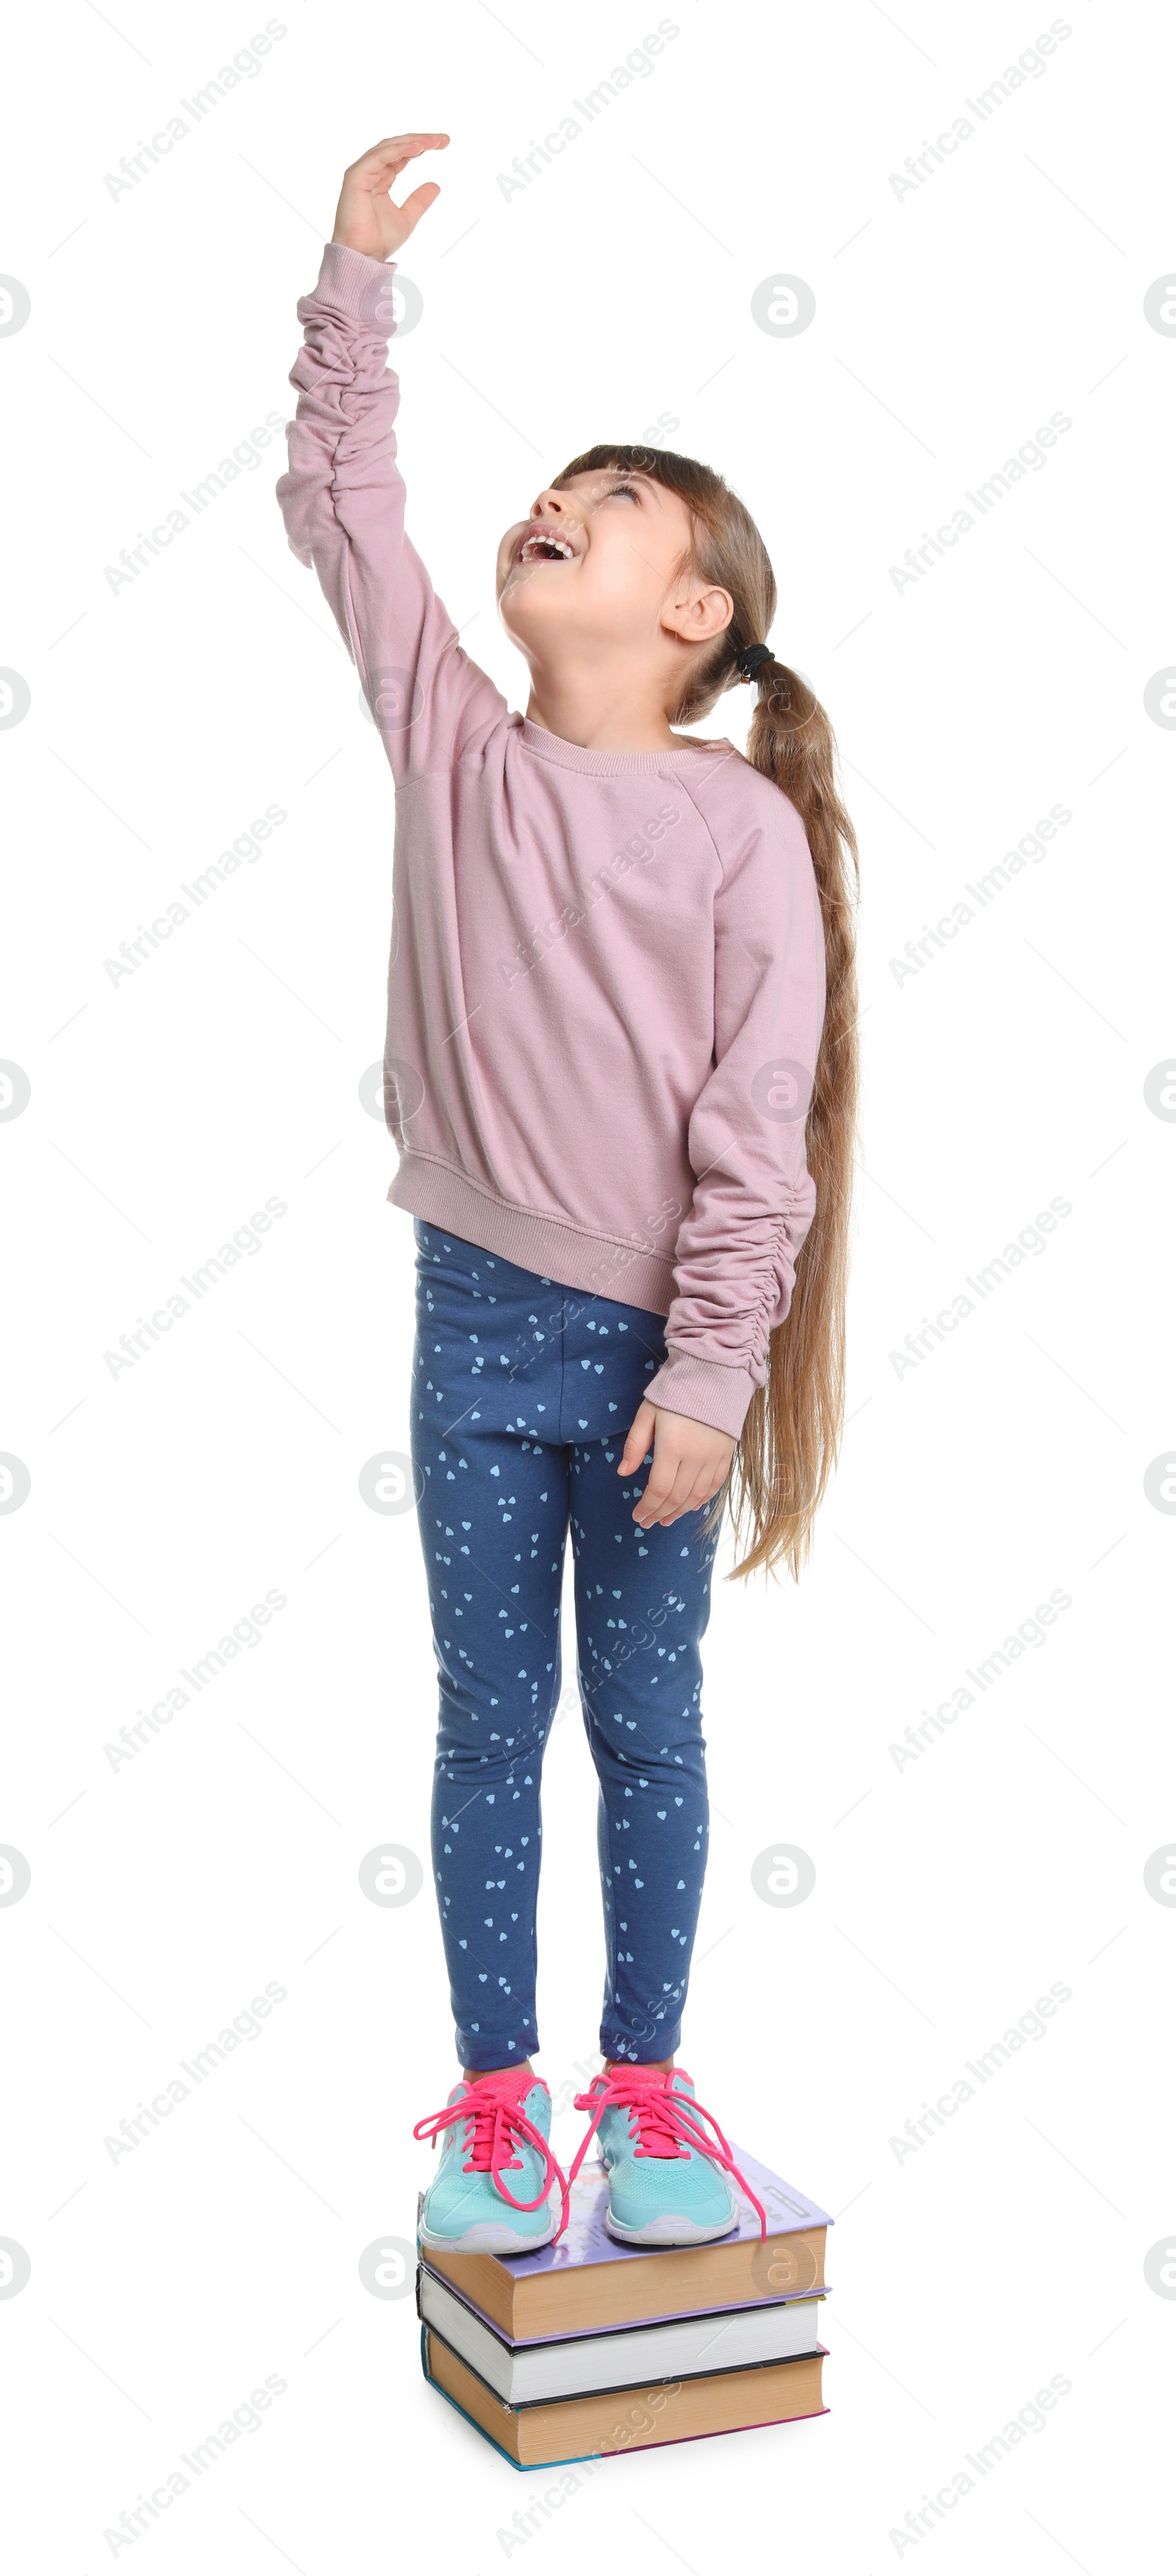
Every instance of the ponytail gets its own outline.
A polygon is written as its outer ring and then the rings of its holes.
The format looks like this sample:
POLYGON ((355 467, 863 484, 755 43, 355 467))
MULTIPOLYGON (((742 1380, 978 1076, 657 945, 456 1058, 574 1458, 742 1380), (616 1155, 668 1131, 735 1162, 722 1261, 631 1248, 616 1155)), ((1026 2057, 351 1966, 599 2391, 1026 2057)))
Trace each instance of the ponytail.
POLYGON ((805 1133, 806 1160, 816 1193, 815 1216, 799 1252, 789 1315, 771 1332, 768 1381, 753 1394, 732 1468, 731 1501, 735 1527, 750 1523, 751 1548, 734 1570, 741 1577, 783 1559, 796 1577, 808 1552, 813 1522, 837 1456, 843 1420, 845 1376, 845 1310, 859 1074, 854 919, 858 874, 855 830, 837 791, 835 738, 827 715, 805 680, 774 659, 761 665, 756 676, 759 693, 748 740, 747 759, 786 792, 804 823, 821 906, 826 956, 826 1009, 805 1133))
MULTIPOLYGON (((805 1130, 806 1159, 816 1193, 815 1216, 798 1255, 789 1314, 770 1334, 768 1381, 752 1397, 732 1464, 728 1493, 738 1544, 746 1547, 732 1577, 771 1570, 783 1561, 797 1577, 810 1547, 813 1522, 838 1454, 844 1411, 846 1302, 859 1069, 854 924, 858 880, 857 841, 837 785, 835 740, 829 719, 806 680, 769 654, 755 670, 758 695, 748 739, 747 760, 786 793, 804 824, 818 889, 826 951, 826 1010, 805 1130)), ((608 466, 642 472, 682 497, 692 514, 694 533, 688 568, 727 591, 734 603, 731 623, 699 657, 671 722, 694 724, 743 678, 740 660, 769 630, 776 610, 776 582, 762 538, 744 505, 711 468, 666 450, 601 444, 575 459, 555 481, 608 466)), ((716 1527, 724 1502, 720 1495, 706 1527, 716 1527)))

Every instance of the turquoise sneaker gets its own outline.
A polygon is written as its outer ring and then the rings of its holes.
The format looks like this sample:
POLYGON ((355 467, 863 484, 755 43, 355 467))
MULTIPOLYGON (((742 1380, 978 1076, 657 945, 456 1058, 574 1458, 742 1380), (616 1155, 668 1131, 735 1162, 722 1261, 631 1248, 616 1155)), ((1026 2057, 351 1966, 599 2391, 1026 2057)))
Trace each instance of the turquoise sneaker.
POLYGON ((767 2233, 766 2214, 733 2162, 729 2145, 711 2114, 695 2101, 693 2081, 679 2067, 666 2070, 618 2066, 597 2077, 586 2093, 575 2097, 575 2106, 594 2114, 569 2172, 569 2191, 594 2135, 609 2176, 609 2206, 604 2225, 619 2242, 641 2246, 683 2246, 706 2243, 728 2235, 739 2223, 738 2205, 726 2177, 731 2174, 759 2212, 762 2235, 767 2233))
POLYGON ((437 2250, 513 2255, 544 2247, 560 2232, 561 2211, 552 2207, 553 2186, 566 2209, 564 2176, 548 2145, 552 2105, 546 2083, 519 2069, 455 2086, 444 2109, 415 2124, 414 2137, 443 2141, 439 2171, 424 2196, 419 2229, 421 2246, 437 2250))

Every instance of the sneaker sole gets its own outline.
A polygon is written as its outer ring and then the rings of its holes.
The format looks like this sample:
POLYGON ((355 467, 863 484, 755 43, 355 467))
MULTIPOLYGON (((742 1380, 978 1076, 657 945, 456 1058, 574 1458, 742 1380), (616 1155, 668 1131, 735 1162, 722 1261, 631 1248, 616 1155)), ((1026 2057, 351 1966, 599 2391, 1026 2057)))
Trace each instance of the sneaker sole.
POLYGON ((650 2220, 641 2227, 630 2229, 614 2219, 610 2211, 605 2218, 606 2231, 618 2241, 629 2245, 668 2248, 693 2245, 716 2241, 733 2233, 740 2224, 737 2211, 729 2220, 718 2226, 706 2226, 668 2216, 650 2220))
POLYGON ((557 2233, 557 2221, 553 2218, 544 2233, 525 2237, 496 2222, 479 2222, 459 2236, 437 2235, 422 2227, 419 2233, 419 2242, 425 2250, 464 2253, 481 2253, 513 2256, 540 2249, 550 2243, 557 2233))

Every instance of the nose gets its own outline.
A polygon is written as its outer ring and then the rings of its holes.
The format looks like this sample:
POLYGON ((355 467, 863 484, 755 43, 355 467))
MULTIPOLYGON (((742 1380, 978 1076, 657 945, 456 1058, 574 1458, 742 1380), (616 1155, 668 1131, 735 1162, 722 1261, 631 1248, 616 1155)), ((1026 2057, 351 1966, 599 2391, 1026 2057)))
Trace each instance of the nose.
POLYGON ((549 519, 557 522, 570 515, 566 496, 550 489, 540 494, 533 504, 529 515, 531 519, 549 519))

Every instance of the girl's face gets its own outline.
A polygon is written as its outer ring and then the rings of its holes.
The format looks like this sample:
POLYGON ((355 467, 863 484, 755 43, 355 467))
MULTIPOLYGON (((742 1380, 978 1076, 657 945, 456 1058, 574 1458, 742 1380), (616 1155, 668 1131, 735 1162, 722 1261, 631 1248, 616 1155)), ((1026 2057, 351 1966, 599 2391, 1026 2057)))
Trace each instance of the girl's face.
POLYGON ((649 477, 633 471, 609 468, 579 474, 558 488, 549 487, 536 498, 527 519, 508 530, 500 545, 496 574, 499 614, 508 633, 530 661, 545 661, 565 647, 588 652, 645 649, 658 643, 701 644, 728 622, 732 605, 727 595, 680 571, 692 538, 691 518, 684 500, 649 477))

